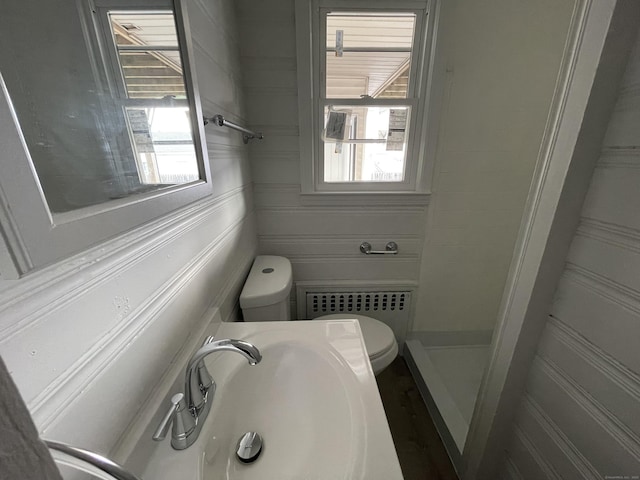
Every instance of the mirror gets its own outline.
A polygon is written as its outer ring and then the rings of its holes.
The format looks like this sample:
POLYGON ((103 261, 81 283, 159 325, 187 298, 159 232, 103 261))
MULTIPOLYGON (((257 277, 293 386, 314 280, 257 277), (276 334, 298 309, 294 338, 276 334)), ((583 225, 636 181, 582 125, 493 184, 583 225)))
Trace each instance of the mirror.
POLYGON ((13 0, 4 3, 0 23, 0 69, 41 190, 50 214, 61 214, 130 197, 134 201, 153 192, 182 188, 186 185, 206 182, 206 152, 202 147, 197 91, 193 86, 186 46, 188 42, 184 25, 171 0, 69 0, 58 2, 43 2, 39 0, 13 0))
POLYGON ((7 0, 0 18, 0 215, 0 276, 4 279, 15 278, 103 243, 130 230, 135 239, 152 234, 151 220, 164 225, 206 207, 206 200, 213 192, 200 98, 194 66, 186 0, 63 0, 49 3, 38 0, 7 0))

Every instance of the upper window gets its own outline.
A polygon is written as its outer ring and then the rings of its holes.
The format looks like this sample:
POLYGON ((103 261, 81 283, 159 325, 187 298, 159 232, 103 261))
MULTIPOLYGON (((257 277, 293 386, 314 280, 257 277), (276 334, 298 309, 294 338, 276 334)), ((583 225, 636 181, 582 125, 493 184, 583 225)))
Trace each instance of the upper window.
POLYGON ((419 191, 418 180, 425 137, 422 131, 426 107, 427 47, 428 16, 426 1, 424 9, 404 8, 400 1, 384 9, 374 2, 372 8, 350 7, 349 2, 340 2, 339 8, 322 0, 311 2, 298 2, 298 39, 310 39, 310 45, 300 42, 298 55, 299 65, 301 131, 308 128, 312 135, 301 135, 303 155, 302 182, 304 192, 383 191, 419 191), (310 109, 303 99, 308 95, 312 98, 310 109), (309 19, 311 25, 303 25, 301 19, 309 19), (312 53, 305 63, 305 51, 312 53))

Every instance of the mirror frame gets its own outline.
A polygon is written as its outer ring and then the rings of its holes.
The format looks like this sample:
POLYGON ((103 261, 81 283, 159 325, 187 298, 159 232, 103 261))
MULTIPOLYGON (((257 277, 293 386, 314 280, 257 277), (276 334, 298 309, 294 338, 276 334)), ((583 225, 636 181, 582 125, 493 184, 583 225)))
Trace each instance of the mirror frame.
MULTIPOLYGON (((194 146, 197 153, 203 180, 115 200, 63 213, 50 212, 6 86, 0 71, 0 129, 3 147, 0 153, 0 268, 0 276, 4 279, 16 279, 31 271, 61 260, 208 196, 213 190, 198 85, 193 60, 193 49, 186 5, 186 0, 167 0, 167 5, 173 5, 183 65, 183 69, 193 127, 194 146)), ((129 0, 114 0, 110 4, 122 3, 123 8, 132 7, 129 0)))

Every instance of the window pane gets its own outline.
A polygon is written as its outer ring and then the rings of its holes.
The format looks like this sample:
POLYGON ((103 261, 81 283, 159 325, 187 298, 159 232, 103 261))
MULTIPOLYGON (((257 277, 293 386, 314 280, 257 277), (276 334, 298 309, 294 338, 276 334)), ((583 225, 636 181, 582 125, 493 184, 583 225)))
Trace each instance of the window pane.
POLYGON ((178 98, 186 98, 183 74, 179 51, 119 51, 119 59, 127 92, 129 98, 162 98, 166 96, 174 96, 178 98))
POLYGON ((148 46, 170 46, 178 48, 178 41, 174 17, 172 13, 125 13, 111 12, 109 16, 114 36, 118 46, 129 46, 133 45, 148 46))
POLYGON ((408 94, 408 82, 415 25, 415 15, 403 13, 392 14, 342 13, 329 13, 326 18, 326 98, 357 98, 364 94, 376 98, 406 98, 408 94))
POLYGON ((368 107, 352 106, 325 109, 325 124, 329 126, 324 133, 324 182, 399 182, 404 180, 410 107, 368 107), (331 126, 344 121, 344 136, 336 131, 331 126), (331 121, 342 115, 339 122, 331 121), (343 142, 338 140, 344 138, 343 142))
POLYGON ((128 13, 120 12, 109 12, 109 19, 127 92, 129 98, 162 98, 166 96, 174 96, 178 98, 186 98, 178 41, 174 17, 172 13, 162 12, 147 13, 143 12, 128 13))
POLYGON ((396 47, 411 50, 413 45, 413 39, 415 23, 415 13, 387 13, 341 12, 327 14, 327 48, 330 49, 336 46, 336 31, 342 29, 344 37, 344 48, 365 47, 373 48, 378 47, 396 47))
POLYGON ((407 93, 410 58, 410 53, 394 52, 346 52, 340 57, 335 56, 333 52, 328 52, 326 59, 326 98, 358 98, 362 95, 368 95, 374 98, 407 98, 407 93))
POLYGON ((186 183, 198 180, 200 178, 195 150, 193 144, 189 114, 189 109, 185 107, 175 108, 127 108, 127 116, 133 139, 140 183, 147 185, 157 185, 164 184, 169 185, 186 183))

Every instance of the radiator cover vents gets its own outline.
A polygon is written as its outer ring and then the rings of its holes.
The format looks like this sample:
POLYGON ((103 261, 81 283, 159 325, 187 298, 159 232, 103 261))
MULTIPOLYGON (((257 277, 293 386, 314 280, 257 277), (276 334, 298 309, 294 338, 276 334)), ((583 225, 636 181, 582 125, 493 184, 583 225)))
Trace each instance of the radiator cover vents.
POLYGON ((402 312, 408 308, 410 299, 410 292, 323 292, 321 293, 307 293, 306 298, 307 314, 307 318, 313 318, 322 315, 338 313, 352 313, 356 314, 360 313, 367 314, 367 313, 392 311, 402 312))
POLYGON ((328 314, 357 314, 369 316, 385 323, 390 326, 401 346, 405 338, 409 319, 411 300, 411 291, 368 291, 354 292, 348 291, 334 292, 305 292, 306 308, 306 318, 311 319, 328 314))

